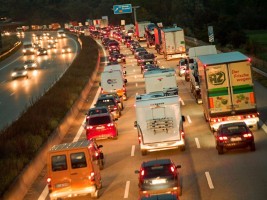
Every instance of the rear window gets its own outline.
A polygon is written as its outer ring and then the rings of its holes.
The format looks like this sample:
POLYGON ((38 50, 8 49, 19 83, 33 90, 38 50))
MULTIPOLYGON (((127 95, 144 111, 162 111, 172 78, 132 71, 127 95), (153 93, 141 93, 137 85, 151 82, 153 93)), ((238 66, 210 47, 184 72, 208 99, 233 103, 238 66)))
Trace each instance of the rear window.
POLYGON ((102 116, 100 117, 94 117, 90 118, 88 124, 91 125, 98 125, 111 123, 111 120, 109 116, 102 116))
POLYGON ((222 128, 221 132, 226 135, 230 135, 239 134, 247 133, 248 131, 247 127, 245 126, 239 125, 241 126, 233 126, 222 128))
POLYGON ((108 110, 105 108, 98 108, 100 109, 95 109, 89 110, 88 115, 91 115, 103 113, 108 113, 108 110))
POLYGON ((115 104, 114 100, 112 99, 102 99, 97 101, 96 106, 114 106, 115 104))
POLYGON ((170 165, 157 165, 159 166, 154 166, 146 167, 145 169, 144 178, 147 179, 158 177, 162 177, 171 176, 173 175, 170 168, 170 165))
POLYGON ((55 155, 57 156, 52 156, 52 171, 60 171, 67 170, 67 168, 66 155, 55 155))
POLYGON ((77 152, 79 153, 74 153, 70 154, 71 163, 71 167, 74 169, 78 168, 82 168, 87 167, 86 157, 84 153, 85 152, 77 152))
POLYGON ((155 58, 155 55, 153 54, 145 54, 144 57, 146 59, 151 59, 155 58))

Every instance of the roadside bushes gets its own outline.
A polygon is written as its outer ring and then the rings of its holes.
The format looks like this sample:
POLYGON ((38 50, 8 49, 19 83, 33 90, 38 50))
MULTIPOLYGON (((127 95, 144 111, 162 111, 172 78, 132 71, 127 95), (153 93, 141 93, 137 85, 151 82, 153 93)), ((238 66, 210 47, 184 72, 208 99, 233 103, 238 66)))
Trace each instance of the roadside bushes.
POLYGON ((20 173, 23 169, 31 160, 57 127, 78 97, 90 78, 96 66, 98 55, 98 47, 96 42, 89 37, 80 36, 82 43, 82 49, 61 79, 56 82, 53 87, 34 103, 24 112, 21 115, 19 119, 0 132, 0 194, 1 197, 4 192, 20 173))

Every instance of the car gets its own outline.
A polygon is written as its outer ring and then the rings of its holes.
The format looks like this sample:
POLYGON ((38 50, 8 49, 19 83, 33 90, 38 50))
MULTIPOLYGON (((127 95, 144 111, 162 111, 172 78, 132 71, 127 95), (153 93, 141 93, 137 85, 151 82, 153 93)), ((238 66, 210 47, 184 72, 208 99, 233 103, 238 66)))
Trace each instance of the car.
POLYGON ((110 93, 102 94, 101 93, 101 97, 112 96, 114 97, 116 102, 117 102, 120 107, 121 110, 125 109, 124 108, 123 101, 122 97, 118 97, 120 96, 115 92, 110 93))
POLYGON ((110 113, 100 113, 102 114, 97 114, 90 116, 89 117, 86 124, 86 136, 88 140, 95 139, 107 139, 105 138, 117 139, 118 135, 117 125, 115 121, 117 119, 114 119, 110 113))
POLYGON ((12 72, 11 75, 11 76, 13 80, 17 78, 21 78, 23 77, 28 79, 28 73, 25 67, 23 66, 18 66, 20 67, 15 67, 12 72))
POLYGON ((145 64, 144 67, 143 65, 141 70, 143 74, 144 77, 144 73, 148 71, 159 69, 159 66, 155 65, 157 64, 152 64, 148 63, 150 64, 145 64))
POLYGON ((150 66, 157 66, 157 68, 159 68, 154 61, 144 61, 140 63, 141 74, 148 70, 148 68, 153 68, 150 66))
POLYGON ((138 199, 140 200, 179 200, 177 196, 173 194, 160 194, 158 195, 150 195, 146 197, 142 197, 138 199))
POLYGON ((114 97, 110 96, 106 96, 104 97, 99 97, 96 102, 95 107, 99 107, 106 106, 115 119, 118 119, 121 115, 121 110, 119 106, 114 97))
POLYGON ((137 57, 137 65, 140 66, 140 64, 148 61, 154 61, 155 64, 157 64, 156 56, 152 53, 139 52, 139 53, 137 57))
POLYGON ((140 170, 135 170, 135 174, 139 174, 138 182, 139 190, 139 196, 142 197, 150 195, 162 194, 167 193, 175 194, 177 197, 181 195, 182 190, 181 189, 181 185, 179 175, 178 168, 181 168, 181 165, 175 165, 173 161, 171 159, 165 158, 167 159, 161 159, 145 161, 141 164, 140 170))
POLYGON ((61 50, 62 55, 63 54, 66 53, 70 53, 71 52, 71 48, 68 46, 64 46, 61 50))
POLYGON ((140 52, 145 52, 148 50, 144 49, 146 48, 140 47, 136 49, 135 49, 134 53, 134 57, 137 58, 140 52))
POLYGON ((178 69, 178 73, 180 77, 181 76, 185 75, 187 69, 188 71, 189 69, 188 60, 186 59, 181 59, 179 62, 178 66, 177 64, 178 69))
POLYGON ((107 107, 92 107, 94 108, 90 108, 86 114, 86 122, 88 121, 89 117, 97 114, 105 113, 109 113, 109 111, 107 107))
POLYGON ((245 148, 249 147, 251 151, 255 151, 256 149, 254 140, 254 136, 252 132, 248 127, 245 122, 227 122, 229 123, 224 123, 219 126, 217 130, 214 134, 215 137, 216 147, 218 154, 223 154, 225 149, 226 150, 227 150, 239 148, 245 148))
POLYGON ((38 65, 36 61, 34 60, 26 60, 24 63, 24 65, 25 69, 29 69, 29 70, 33 69, 37 69, 38 67, 38 65))
POLYGON ((124 63, 125 65, 126 61, 126 57, 125 55, 120 53, 116 51, 114 53, 114 51, 110 53, 109 58, 109 62, 112 62, 117 61, 119 63, 124 63))
POLYGON ((38 48, 36 52, 38 56, 41 55, 48 55, 47 49, 45 48, 38 48))
POLYGON ((111 51, 116 50, 120 51, 120 47, 118 42, 116 41, 111 41, 109 42, 108 43, 107 48, 109 52, 113 52, 111 51))
POLYGON ((54 48, 56 48, 56 43, 54 42, 48 42, 47 48, 49 49, 54 48))

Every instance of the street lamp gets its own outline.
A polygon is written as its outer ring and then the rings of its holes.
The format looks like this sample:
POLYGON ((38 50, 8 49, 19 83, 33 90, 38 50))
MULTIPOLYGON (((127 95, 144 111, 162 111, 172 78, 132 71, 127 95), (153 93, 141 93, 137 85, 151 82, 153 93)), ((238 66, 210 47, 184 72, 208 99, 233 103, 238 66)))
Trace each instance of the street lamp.
POLYGON ((141 7, 139 6, 134 6, 132 7, 134 11, 134 22, 136 25, 137 20, 136 9, 141 7))

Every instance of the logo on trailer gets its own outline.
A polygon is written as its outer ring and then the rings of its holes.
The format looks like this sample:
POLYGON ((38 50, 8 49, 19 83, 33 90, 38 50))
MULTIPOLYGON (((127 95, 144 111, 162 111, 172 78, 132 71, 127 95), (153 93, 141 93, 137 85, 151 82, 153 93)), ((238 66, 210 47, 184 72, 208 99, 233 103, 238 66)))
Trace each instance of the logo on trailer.
POLYGON ((108 84, 112 84, 117 83, 117 80, 115 79, 108 79, 107 82, 108 84))
POLYGON ((226 77, 225 79, 225 73, 221 71, 219 72, 209 74, 209 82, 213 85, 222 85, 225 81, 226 77))

